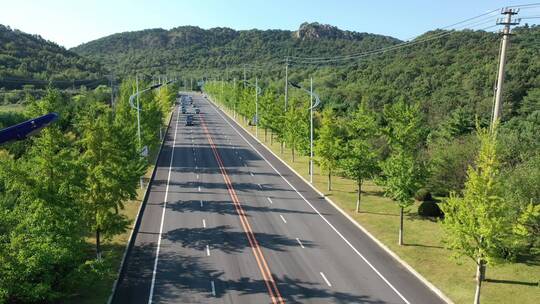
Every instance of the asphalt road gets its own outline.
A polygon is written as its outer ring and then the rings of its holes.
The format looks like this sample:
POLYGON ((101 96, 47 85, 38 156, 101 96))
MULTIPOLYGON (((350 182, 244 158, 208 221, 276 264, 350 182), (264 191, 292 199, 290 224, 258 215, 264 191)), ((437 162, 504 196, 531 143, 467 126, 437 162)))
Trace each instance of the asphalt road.
POLYGON ((379 247, 368 237, 292 172, 268 151, 199 94, 193 94, 194 103, 201 108, 201 114, 195 116, 195 126, 185 126, 185 115, 176 110, 167 133, 166 143, 158 161, 158 167, 142 217, 141 225, 136 232, 134 245, 129 252, 124 271, 113 299, 114 303, 373 303, 444 303, 441 299, 379 247))

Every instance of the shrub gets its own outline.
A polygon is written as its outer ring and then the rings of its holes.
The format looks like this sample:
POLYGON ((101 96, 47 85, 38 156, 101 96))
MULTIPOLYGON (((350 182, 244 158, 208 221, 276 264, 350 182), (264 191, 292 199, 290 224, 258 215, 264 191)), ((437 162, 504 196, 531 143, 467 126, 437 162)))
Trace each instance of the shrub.
POLYGON ((418 209, 418 213, 420 216, 429 217, 442 217, 443 213, 437 203, 433 201, 424 201, 419 205, 418 209))
POLYGON ((418 201, 432 201, 432 197, 431 194, 428 189, 424 188, 422 188, 418 190, 415 195, 415 199, 418 201))

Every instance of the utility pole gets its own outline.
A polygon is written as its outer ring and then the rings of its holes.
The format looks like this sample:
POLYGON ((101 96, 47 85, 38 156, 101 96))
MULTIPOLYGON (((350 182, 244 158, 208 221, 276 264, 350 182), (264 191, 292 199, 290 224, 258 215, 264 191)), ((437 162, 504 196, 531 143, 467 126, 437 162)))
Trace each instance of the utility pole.
POLYGON ((310 181, 311 185, 313 182, 313 79, 311 76, 310 83, 310 161, 309 165, 310 181))
POLYGON ((512 16, 518 14, 519 9, 504 8, 501 12, 502 15, 506 15, 503 21, 502 19, 497 21, 497 24, 504 25, 504 28, 502 34, 502 40, 501 45, 499 66, 498 71, 498 75, 496 87, 494 109, 493 107, 492 126, 492 130, 500 119, 502 110, 502 96, 504 79, 504 75, 506 59, 506 52, 509 44, 510 26, 519 24, 520 20, 512 20, 512 16))
POLYGON ((284 109, 285 113, 287 111, 288 99, 288 56, 286 57, 285 72, 285 96, 284 105, 284 109))
POLYGON ((258 125, 259 121, 258 110, 258 96, 259 92, 258 88, 258 79, 256 76, 255 83, 255 95, 256 107, 255 122, 256 134, 256 138, 258 138, 258 125))

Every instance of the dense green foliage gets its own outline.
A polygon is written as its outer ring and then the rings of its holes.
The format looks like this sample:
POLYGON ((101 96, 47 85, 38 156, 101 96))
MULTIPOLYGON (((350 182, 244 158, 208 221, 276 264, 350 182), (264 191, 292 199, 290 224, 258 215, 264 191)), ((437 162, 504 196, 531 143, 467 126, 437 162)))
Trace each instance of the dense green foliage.
MULTIPOLYGON (((37 85, 46 85, 49 81, 53 81, 58 84, 73 85, 74 80, 95 80, 103 77, 104 71, 101 65, 96 62, 79 55, 42 38, 38 35, 27 34, 17 30, 13 30, 3 25, 0 25, 0 87, 4 87, 8 88, 17 87, 22 84, 37 85)), ((88 81, 84 82, 78 81, 75 85, 88 84, 92 81, 88 81)))
MULTIPOLYGON (((59 113, 60 119, 37 135, 24 141, 5 145, 0 150, 0 303, 57 303, 76 293, 79 288, 87 288, 106 274, 117 269, 112 268, 109 255, 100 246, 102 241, 125 231, 129 222, 125 215, 119 212, 127 201, 135 198, 140 176, 144 174, 148 165, 146 160, 140 156, 136 133, 136 111, 131 108, 127 100, 133 92, 134 82, 128 80, 122 85, 121 94, 113 110, 108 104, 109 98, 102 87, 71 97, 50 88, 44 98, 30 103, 24 114, 1 114, 1 125, 8 125, 26 118, 54 111, 59 113), (97 257, 91 254, 95 242, 97 257)), ((143 115, 142 144, 155 148, 159 141, 159 130, 175 99, 175 89, 165 87, 158 93, 143 93, 143 115)))
POLYGON ((183 26, 169 30, 157 29, 120 33, 98 39, 71 49, 77 53, 99 61, 113 68, 116 73, 127 74, 137 70, 162 73, 175 72, 185 75, 186 70, 199 70, 203 75, 216 68, 237 67, 245 63, 272 62, 283 59, 288 55, 319 56, 331 54, 347 54, 365 51, 398 43, 397 39, 380 35, 342 31, 334 27, 315 23, 309 24, 305 23, 295 32, 283 30, 253 30, 237 31, 227 28, 214 28, 207 30, 191 26, 183 26))

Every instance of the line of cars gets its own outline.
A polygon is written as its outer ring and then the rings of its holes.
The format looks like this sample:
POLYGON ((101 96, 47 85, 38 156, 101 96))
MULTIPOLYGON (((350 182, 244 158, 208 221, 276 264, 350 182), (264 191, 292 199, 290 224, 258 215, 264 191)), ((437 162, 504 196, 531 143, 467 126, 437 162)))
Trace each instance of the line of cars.
POLYGON ((186 116, 186 120, 185 125, 188 126, 193 126, 194 124, 194 116, 192 113, 198 114, 200 113, 200 109, 194 104, 192 96, 188 95, 184 95, 180 94, 180 96, 177 100, 181 107, 182 114, 187 114, 186 116))

